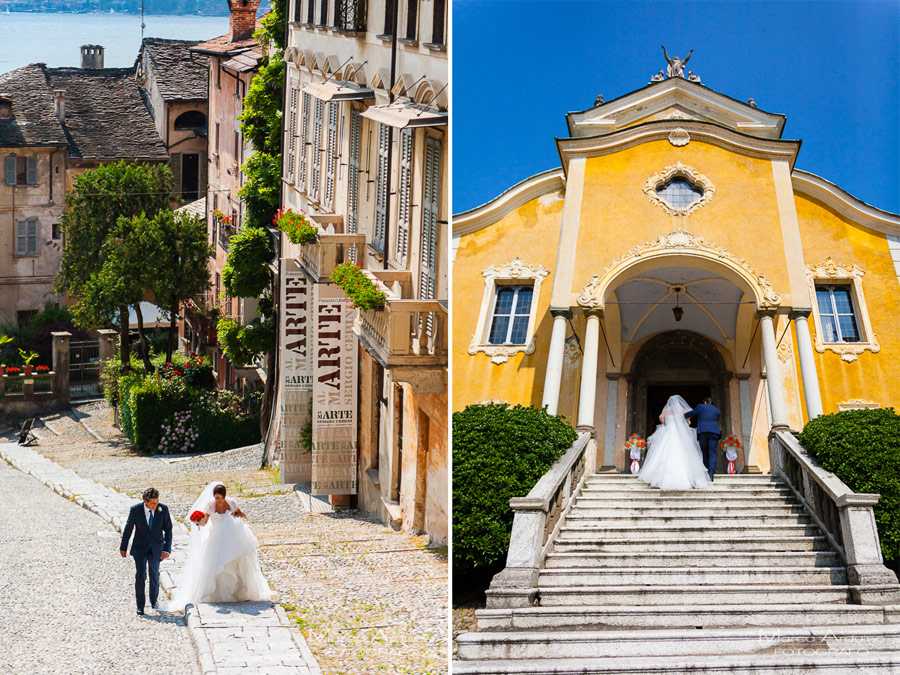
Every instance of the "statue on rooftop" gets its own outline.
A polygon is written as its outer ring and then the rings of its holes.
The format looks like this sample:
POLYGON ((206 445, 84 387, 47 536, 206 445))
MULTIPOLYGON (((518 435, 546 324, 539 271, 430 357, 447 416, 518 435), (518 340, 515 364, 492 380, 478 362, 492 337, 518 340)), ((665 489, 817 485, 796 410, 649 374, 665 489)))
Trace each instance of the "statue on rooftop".
POLYGON ((668 64, 666 73, 669 78, 674 77, 684 77, 683 69, 689 60, 693 51, 692 48, 683 60, 676 56, 670 58, 664 45, 661 45, 664 51, 664 55, 668 64))

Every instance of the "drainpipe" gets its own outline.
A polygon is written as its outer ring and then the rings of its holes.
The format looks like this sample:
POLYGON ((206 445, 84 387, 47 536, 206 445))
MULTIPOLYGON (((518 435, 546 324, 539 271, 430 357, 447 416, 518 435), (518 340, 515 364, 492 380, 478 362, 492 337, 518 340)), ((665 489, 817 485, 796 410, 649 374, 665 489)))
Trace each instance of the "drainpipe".
MULTIPOLYGON (((386 171, 387 192, 385 206, 385 227, 383 269, 388 270, 390 233, 392 169, 393 145, 393 126, 389 125, 388 132, 388 153, 386 171)), ((391 56, 389 95, 389 103, 394 103, 394 95, 393 91, 395 83, 397 50, 398 16, 398 0, 389 0, 392 4, 391 56)))

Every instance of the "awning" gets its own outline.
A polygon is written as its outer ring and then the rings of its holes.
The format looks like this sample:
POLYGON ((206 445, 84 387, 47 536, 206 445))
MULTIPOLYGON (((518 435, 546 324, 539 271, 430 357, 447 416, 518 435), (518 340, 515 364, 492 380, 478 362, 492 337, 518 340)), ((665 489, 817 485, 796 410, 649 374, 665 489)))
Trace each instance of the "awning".
POLYGON ((304 87, 302 91, 318 99, 326 102, 331 101, 363 100, 368 99, 374 99, 375 95, 373 90, 369 88, 363 88, 351 83, 339 81, 329 81, 325 82, 315 82, 304 87))
POLYGON ((263 57, 260 53, 253 51, 246 51, 223 63, 223 67, 236 72, 248 72, 256 69, 263 57))
POLYGON ((411 128, 437 126, 446 126, 448 122, 448 113, 428 109, 416 104, 395 102, 394 104, 373 106, 361 113, 363 117, 397 128, 411 128))

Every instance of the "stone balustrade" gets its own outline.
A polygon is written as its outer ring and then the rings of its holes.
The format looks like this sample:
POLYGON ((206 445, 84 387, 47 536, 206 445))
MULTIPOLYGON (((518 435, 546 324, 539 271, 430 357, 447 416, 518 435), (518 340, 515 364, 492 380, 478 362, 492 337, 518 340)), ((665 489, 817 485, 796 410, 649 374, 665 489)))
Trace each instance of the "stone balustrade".
POLYGON ((488 608, 504 608, 527 607, 533 605, 536 597, 539 570, 556 537, 575 496, 588 475, 595 470, 597 447, 589 432, 582 432, 570 448, 538 481, 527 496, 510 499, 510 506, 515 511, 509 549, 505 569, 495 576, 486 594, 488 608))
POLYGON ((859 604, 900 604, 900 586, 894 573, 884 566, 873 508, 880 498, 877 494, 855 493, 834 474, 823 469, 803 448, 792 433, 778 430, 771 432, 769 446, 772 473, 784 480, 845 562, 853 600, 859 604))

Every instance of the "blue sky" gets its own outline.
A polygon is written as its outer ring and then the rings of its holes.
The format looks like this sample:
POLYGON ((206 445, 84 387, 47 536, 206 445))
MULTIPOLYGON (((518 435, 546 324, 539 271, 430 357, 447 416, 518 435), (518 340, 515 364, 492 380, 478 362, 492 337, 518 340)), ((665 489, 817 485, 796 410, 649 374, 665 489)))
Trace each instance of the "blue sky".
POLYGON ((824 177, 863 201, 893 213, 900 213, 900 0, 843 2, 816 0, 784 2, 684 1, 554 2, 453 0, 453 212, 460 213, 490 200, 522 179, 560 165, 553 138, 567 136, 565 112, 590 108, 599 93, 608 101, 647 85, 652 75, 665 66, 661 45, 681 57, 695 49, 687 68, 702 77, 703 84, 743 102, 752 96, 762 110, 787 115, 783 138, 803 140, 796 167, 824 177))

